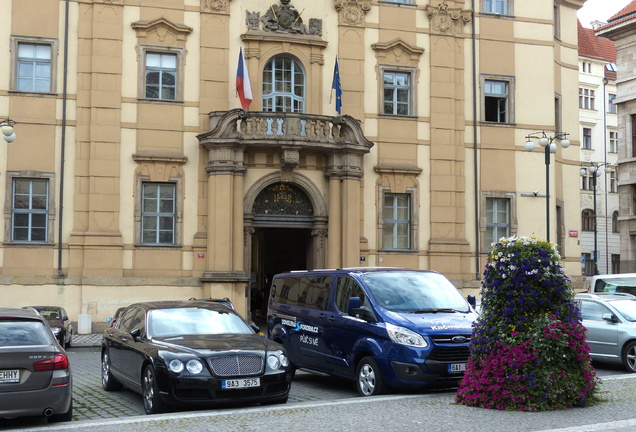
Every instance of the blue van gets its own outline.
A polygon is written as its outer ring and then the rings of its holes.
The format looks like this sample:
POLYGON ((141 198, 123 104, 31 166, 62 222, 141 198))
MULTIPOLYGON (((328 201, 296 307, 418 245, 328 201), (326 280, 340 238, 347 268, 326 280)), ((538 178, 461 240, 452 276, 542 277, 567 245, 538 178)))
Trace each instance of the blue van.
POLYGON ((416 389, 426 387, 448 387, 456 385, 463 375, 468 359, 472 325, 477 316, 473 308, 449 280, 438 272, 391 268, 371 268, 367 267, 331 270, 297 271, 273 276, 268 305, 268 337, 285 346, 294 368, 332 375, 354 380, 361 396, 379 395, 389 388, 404 389, 416 389))

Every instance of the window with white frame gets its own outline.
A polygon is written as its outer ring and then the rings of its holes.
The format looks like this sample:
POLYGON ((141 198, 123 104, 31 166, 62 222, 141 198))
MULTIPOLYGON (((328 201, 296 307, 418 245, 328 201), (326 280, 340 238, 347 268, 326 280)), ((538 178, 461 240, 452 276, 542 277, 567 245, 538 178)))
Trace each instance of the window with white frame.
POLYGON ((159 52, 147 51, 145 57, 145 98, 169 101, 177 100, 178 68, 178 54, 170 52, 159 52))
POLYGON ((592 129, 590 128, 583 128, 583 137, 582 148, 584 149, 591 150, 592 148, 592 129))
POLYGON ((593 210, 589 209, 584 209, 581 214, 582 220, 582 230, 585 231, 593 231, 594 229, 594 214, 593 210))
POLYGON ((402 115, 406 116, 411 115, 411 99, 412 87, 411 83, 412 79, 410 71, 389 70, 383 70, 383 114, 392 115, 402 115))
POLYGON ((586 168, 584 175, 581 175, 581 190, 593 190, 593 174, 592 176, 586 168))
POLYGON ((49 196, 49 181, 46 179, 13 178, 11 241, 18 242, 47 242, 48 238, 49 196))
POLYGON ((587 109, 594 110, 595 100, 595 91, 591 89, 583 88, 579 88, 579 109, 587 109))
POLYGON ((491 244, 497 242, 501 237, 510 237, 510 200, 506 198, 486 198, 486 242, 489 250, 491 244))
POLYGON ((483 0, 483 12, 486 13, 496 14, 503 15, 509 15, 509 0, 483 0))
POLYGON ((607 173, 609 174, 609 191, 607 192, 614 193, 618 193, 617 180, 617 174, 615 170, 614 170, 609 171, 608 169, 607 173))
POLYGON ((301 113, 305 112, 306 86, 305 73, 301 64, 293 58, 288 56, 275 56, 268 61, 263 70, 262 99, 262 107, 263 111, 274 112, 296 112, 301 113))
POLYGON ((169 183, 143 183, 142 188, 142 207, 141 242, 144 244, 171 245, 175 243, 175 228, 176 194, 175 184, 169 183))
POLYGON ((19 91, 30 92, 49 93, 53 91, 52 87, 53 67, 53 52, 51 43, 39 43, 19 40, 16 41, 17 47, 17 54, 15 66, 15 83, 14 88, 19 91))
POLYGON ((618 113, 617 112, 617 105, 613 102, 616 98, 616 94, 611 94, 611 92, 608 96, 607 113, 614 114, 618 113))
POLYGON ((618 132, 614 131, 609 131, 609 153, 618 153, 618 132))
POLYGON ((383 223, 383 249, 396 249, 407 250, 411 248, 411 207, 410 194, 406 193, 384 193, 383 223))
POLYGON ((484 79, 484 121, 488 122, 505 123, 511 123, 511 100, 510 81, 504 80, 484 79))

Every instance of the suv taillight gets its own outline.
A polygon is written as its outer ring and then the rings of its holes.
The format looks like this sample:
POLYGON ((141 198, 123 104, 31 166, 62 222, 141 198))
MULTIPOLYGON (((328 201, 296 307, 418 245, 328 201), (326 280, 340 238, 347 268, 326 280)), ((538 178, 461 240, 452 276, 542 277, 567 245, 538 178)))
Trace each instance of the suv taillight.
POLYGON ((69 366, 68 357, 63 354, 55 354, 53 358, 37 362, 33 364, 34 371, 38 372, 60 370, 66 370, 69 366))

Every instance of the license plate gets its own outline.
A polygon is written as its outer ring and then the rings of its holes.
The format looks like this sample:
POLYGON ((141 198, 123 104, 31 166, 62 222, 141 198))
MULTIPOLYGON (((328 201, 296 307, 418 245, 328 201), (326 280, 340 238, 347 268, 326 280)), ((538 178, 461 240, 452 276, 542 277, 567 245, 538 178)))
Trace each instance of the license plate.
POLYGON ((448 373, 461 373, 466 371, 466 363, 460 363, 458 364, 449 364, 448 367, 448 373))
POLYGON ((238 389, 247 388, 260 387, 260 378, 251 378, 247 379, 223 380, 222 383, 222 389, 238 389))
POLYGON ((0 384, 9 383, 16 383, 20 382, 19 370, 0 370, 0 384))

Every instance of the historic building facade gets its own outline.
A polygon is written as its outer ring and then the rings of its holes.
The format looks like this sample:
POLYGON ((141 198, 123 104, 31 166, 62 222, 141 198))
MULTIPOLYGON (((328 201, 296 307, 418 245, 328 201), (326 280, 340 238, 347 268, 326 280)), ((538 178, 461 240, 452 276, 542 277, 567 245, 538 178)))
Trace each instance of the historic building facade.
POLYGON ((331 0, 322 2, 231 0, 0 0, 10 23, 0 29, 8 60, 0 70, 0 118, 14 122, 15 140, 0 149, 0 189, 5 193, 4 241, 0 249, 1 283, 5 304, 61 303, 74 315, 89 315, 94 323, 103 323, 117 307, 139 300, 228 296, 242 313, 255 317, 263 314, 268 281, 278 271, 322 267, 397 266, 438 270, 466 293, 477 291, 492 240, 511 235, 546 237, 559 245, 566 271, 577 284, 581 281, 579 238, 570 234, 580 230, 577 11, 584 0, 535 1, 331 0), (240 52, 251 82, 252 103, 244 111, 235 85, 240 52), (525 143, 546 135, 556 152, 529 151, 525 143), (339 77, 334 79, 337 58, 339 77))
POLYGON ((579 22, 579 87, 581 179, 581 230, 580 234, 583 272, 588 278, 596 274, 620 273, 619 199, 618 195, 617 170, 619 145, 618 128, 616 73, 616 51, 613 42, 604 38, 596 37, 594 28, 584 28, 579 22))
POLYGON ((636 272, 636 90, 634 84, 636 76, 636 64, 634 60, 634 43, 636 39, 636 1, 633 1, 609 19, 607 24, 596 30, 596 35, 605 38, 609 39, 615 43, 618 70, 617 75, 617 97, 615 102, 618 107, 618 132, 619 136, 617 181, 619 197, 619 213, 618 217, 620 240, 620 273, 636 272))

